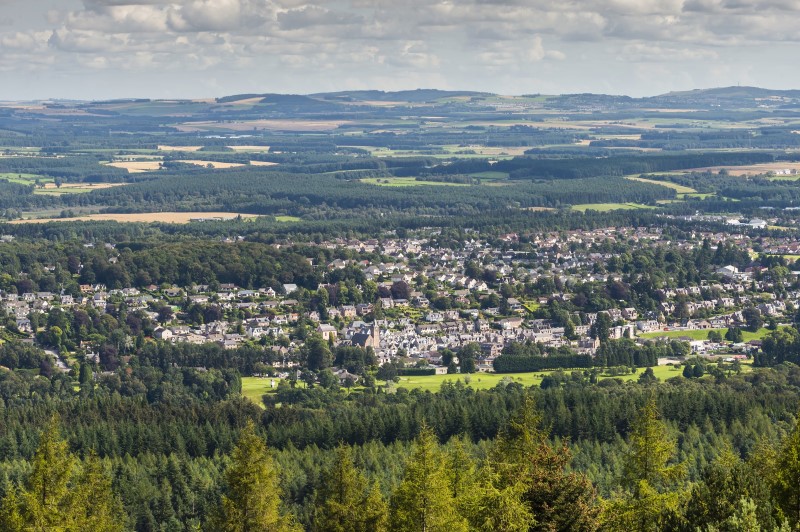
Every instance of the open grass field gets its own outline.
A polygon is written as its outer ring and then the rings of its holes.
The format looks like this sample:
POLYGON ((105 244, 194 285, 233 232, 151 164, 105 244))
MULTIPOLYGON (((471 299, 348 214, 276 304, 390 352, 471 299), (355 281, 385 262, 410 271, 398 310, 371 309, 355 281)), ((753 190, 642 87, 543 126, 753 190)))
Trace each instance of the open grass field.
MULTIPOLYGON (((409 389, 419 389, 434 392, 438 391, 444 382, 450 382, 454 383, 459 380, 466 385, 476 389, 488 389, 493 387, 507 379, 525 386, 539 386, 544 377, 554 371, 542 371, 538 372, 505 374, 489 373, 476 373, 468 376, 459 374, 406 377, 401 377, 397 386, 409 389), (465 380, 469 380, 468 385, 465 380)), ((677 369, 670 365, 652 367, 654 375, 662 381, 677 376, 681 375, 681 369, 677 369)), ((619 376, 623 381, 634 381, 644 372, 644 368, 639 368, 636 373, 619 376)), ((600 375, 600 380, 613 377, 600 375)), ((569 373, 575 370, 565 369, 564 372, 569 373)))
POLYGON ((626 176, 626 179, 652 184, 658 185, 674 189, 677 193, 682 194, 693 194, 697 192, 695 189, 685 186, 670 182, 653 180, 632 176, 626 176))
POLYGON ((650 209, 654 209, 656 207, 633 203, 598 203, 596 204, 580 204, 574 205, 570 208, 573 210, 584 212, 588 210, 594 210, 600 212, 606 212, 616 210, 650 209))
POLYGON ((34 194, 39 195, 58 195, 88 193, 97 190, 127 185, 127 183, 65 183, 60 187, 56 187, 54 183, 46 183, 44 188, 37 188, 34 190, 34 194))
MULTIPOLYGON (((17 220, 8 223, 14 224, 29 223, 63 222, 82 221, 116 221, 122 223, 147 223, 154 222, 184 224, 194 219, 213 219, 228 220, 233 219, 240 215, 239 213, 217 212, 158 212, 156 213, 114 213, 92 214, 68 218, 36 218, 17 220)), ((258 215, 242 214, 241 216, 248 218, 254 218, 258 215)))
MULTIPOLYGON (((707 339, 709 331, 713 330, 721 333, 723 337, 727 332, 728 328, 721 328, 719 329, 709 329, 703 330, 701 329, 685 331, 676 331, 678 330, 650 332, 639 335, 642 338, 649 338, 666 337, 671 338, 688 337, 694 340, 703 340, 707 339)), ((742 335, 745 342, 753 340, 761 339, 771 331, 765 328, 761 328, 758 332, 753 332, 742 330, 742 335)))
POLYGON ((190 164, 198 166, 207 167, 212 167, 215 169, 223 169, 246 166, 241 163, 233 163, 212 161, 200 160, 180 160, 181 163, 190 164))
POLYGON ((480 172, 471 174, 468 174, 472 177, 479 178, 483 180, 504 180, 509 178, 509 174, 507 172, 493 171, 488 171, 484 172, 480 172))
POLYGON ((427 181, 418 181, 412 177, 392 177, 388 178, 366 178, 361 180, 361 182, 380 186, 397 187, 424 186, 473 186, 467 184, 427 181))
POLYGON ((53 183, 53 178, 48 176, 43 176, 35 174, 6 172, 4 173, 0 173, 0 179, 4 179, 10 182, 28 185, 33 184, 38 180, 41 183, 53 183))
POLYGON ((255 403, 261 405, 261 397, 265 394, 272 390, 271 384, 274 380, 276 387, 279 379, 275 379, 258 377, 242 377, 242 394, 245 398, 249 399, 255 403))
POLYGON ((281 215, 279 216, 275 216, 276 221, 281 222, 289 223, 292 222, 298 222, 302 221, 302 219, 295 216, 281 215))

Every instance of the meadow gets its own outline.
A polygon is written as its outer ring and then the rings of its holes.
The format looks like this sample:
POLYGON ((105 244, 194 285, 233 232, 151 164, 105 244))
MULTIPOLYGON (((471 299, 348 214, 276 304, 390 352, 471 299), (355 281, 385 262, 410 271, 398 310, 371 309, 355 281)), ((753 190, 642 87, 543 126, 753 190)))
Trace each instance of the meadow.
POLYGON ((419 181, 412 177, 392 177, 388 178, 366 178, 361 180, 361 182, 380 186, 393 187, 427 186, 458 186, 462 187, 467 186, 473 186, 462 183, 456 183, 429 181, 419 181))
MULTIPOLYGON (((724 337, 728 330, 727 328, 718 328, 716 329, 677 330, 665 331, 659 331, 640 334, 639 338, 652 338, 663 337, 672 338, 687 337, 696 340, 707 340, 709 331, 717 331, 724 337)), ((771 331, 765 328, 761 328, 757 332, 753 332, 742 330, 743 341, 746 342, 753 340, 759 340, 764 338, 771 331)))
POLYGON ((592 210, 600 212, 606 212, 616 210, 652 209, 655 209, 656 207, 634 203, 597 203, 595 204, 580 204, 572 205, 571 209, 574 210, 584 212, 588 210, 592 210))

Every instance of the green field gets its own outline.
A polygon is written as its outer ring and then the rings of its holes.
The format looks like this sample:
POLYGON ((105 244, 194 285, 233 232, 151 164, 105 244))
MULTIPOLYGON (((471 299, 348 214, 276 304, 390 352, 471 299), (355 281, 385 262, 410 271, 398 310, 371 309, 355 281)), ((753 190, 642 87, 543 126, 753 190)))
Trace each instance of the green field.
POLYGON ((397 187, 422 186, 471 186, 471 185, 460 183, 437 182, 431 181, 419 181, 412 177, 391 177, 387 178, 366 178, 361 180, 361 182, 380 186, 397 187))
POLYGON ((633 203, 598 203, 596 204, 580 204, 574 205, 570 208, 573 210, 584 212, 588 210, 592 210, 600 212, 606 212, 616 210, 650 209, 654 209, 657 207, 633 203))
POLYGON ((689 187, 666 181, 651 180, 639 177, 631 176, 626 176, 626 179, 652 184, 659 185, 668 188, 674 189, 677 193, 682 194, 693 194, 697 192, 695 189, 689 187))
POLYGON ((276 221, 281 222, 298 222, 302 221, 301 218, 294 216, 283 215, 279 216, 275 216, 276 221))
MULTIPOLYGON (((401 377, 396 386, 412 390, 417 389, 434 392, 438 391, 444 382, 450 382, 454 383, 460 380, 463 384, 468 376, 470 381, 467 386, 480 390, 492 388, 506 378, 527 387, 540 385, 543 377, 554 371, 542 371, 538 372, 505 374, 489 373, 478 373, 470 375, 455 374, 407 377, 401 377)), ((654 375, 662 381, 681 374, 682 369, 677 369, 670 365, 653 367, 654 375)), ((644 372, 644 368, 639 368, 636 373, 619 376, 623 381, 634 381, 644 372)), ((565 368, 564 372, 568 374, 573 371, 583 371, 583 369, 572 370, 565 368)), ((600 375, 600 380, 613 377, 600 375)))
POLYGON ((508 179, 510 175, 506 172, 494 171, 488 171, 484 172, 481 172, 469 174, 470 176, 486 180, 501 180, 508 179))
POLYGON ((11 182, 16 183, 29 185, 34 184, 37 179, 42 183, 53 183, 53 178, 51 177, 33 174, 23 173, 6 172, 4 173, 0 173, 0 179, 5 179, 11 182))
MULTIPOLYGON (((261 397, 271 390, 270 383, 272 379, 270 378, 252 377, 242 377, 242 395, 257 404, 262 405, 261 397)), ((279 379, 275 378, 276 387, 279 379)))
MULTIPOLYGON (((728 328, 721 328, 719 329, 709 329, 703 330, 701 329, 685 331, 663 331, 644 333, 638 336, 643 338, 669 337, 667 338, 688 337, 694 340, 703 340, 707 339, 709 331, 717 331, 721 333, 723 337, 727 332, 728 328)), ((747 342, 751 340, 761 339, 771 331, 765 328, 761 328, 758 332, 753 332, 742 330, 743 341, 747 342)))

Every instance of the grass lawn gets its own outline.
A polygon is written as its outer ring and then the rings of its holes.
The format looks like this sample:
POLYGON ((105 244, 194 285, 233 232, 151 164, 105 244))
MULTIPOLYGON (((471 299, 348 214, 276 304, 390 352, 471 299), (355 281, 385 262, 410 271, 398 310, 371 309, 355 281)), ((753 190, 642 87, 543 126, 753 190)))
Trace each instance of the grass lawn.
POLYGON ((282 216, 275 216, 276 221, 281 222, 300 222, 301 218, 295 216, 291 216, 286 215, 282 216))
MULTIPOLYGON (((694 340, 703 340, 707 339, 709 331, 714 330, 720 332, 724 336, 727 332, 727 328, 711 329, 702 330, 702 329, 686 331, 662 331, 639 334, 640 338, 647 338, 666 337, 670 338, 683 337, 688 337, 694 340)), ((767 333, 772 332, 765 328, 761 328, 758 332, 753 332, 742 330, 743 341, 746 342, 757 339, 762 339, 767 333)))
POLYGON ((242 377, 242 395, 257 404, 262 405, 261 397, 273 389, 270 387, 270 383, 273 379, 277 388, 278 379, 276 378, 247 377, 242 377))
POLYGON ((537 372, 533 373, 498 374, 494 373, 479 373, 468 375, 456 374, 400 377, 400 381, 396 386, 409 389, 420 389, 424 391, 438 392, 443 382, 450 382, 454 383, 459 380, 466 385, 465 378, 470 381, 469 386, 475 389, 487 389, 492 388, 498 384, 503 378, 507 377, 515 382, 519 383, 526 387, 540 384, 542 379, 549 372, 537 372))
POLYGON ((588 210, 594 210, 600 212, 606 212, 616 210, 648 209, 653 209, 656 207, 633 203, 598 203, 596 204, 580 204, 574 205, 570 208, 573 210, 584 212, 588 210))

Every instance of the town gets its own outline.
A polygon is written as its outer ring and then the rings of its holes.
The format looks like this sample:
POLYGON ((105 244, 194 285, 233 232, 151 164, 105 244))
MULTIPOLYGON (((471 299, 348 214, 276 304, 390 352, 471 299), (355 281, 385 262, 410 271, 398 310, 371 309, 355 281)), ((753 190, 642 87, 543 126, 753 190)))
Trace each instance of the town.
MULTIPOLYGON (((227 351, 248 346, 264 352, 253 374, 285 377, 308 364, 303 350, 308 337, 321 338, 329 348, 352 346, 368 352, 374 366, 389 364, 435 374, 454 372, 495 372, 497 358, 515 344, 537 345, 543 355, 556 352, 595 356, 603 341, 626 339, 642 344, 678 341, 686 346, 681 358, 661 357, 658 364, 680 363, 686 355, 739 360, 759 351, 765 333, 793 321, 800 304, 800 273, 781 264, 780 255, 793 250, 794 240, 766 239, 712 232, 694 232, 689 240, 677 241, 664 237, 660 229, 623 227, 536 234, 505 234, 487 241, 475 232, 459 246, 438 244, 439 230, 420 231, 416 237, 323 241, 315 246, 349 257, 311 266, 324 272, 327 282, 305 288, 294 284, 243 287, 228 283, 108 288, 105 284, 79 284, 57 291, 24 291, 31 284, 23 275, 1 294, 6 333, 44 346, 64 371, 84 359, 100 371, 114 372, 121 361, 107 353, 109 340, 80 334, 80 323, 125 315, 128 327, 127 343, 137 335, 165 343, 216 344, 227 351), (632 297, 631 287, 647 277, 630 262, 643 259, 642 253, 692 254, 707 248, 709 260, 722 257, 721 243, 748 251, 742 268, 729 264, 714 266, 709 277, 689 280, 682 272, 663 278, 660 287, 652 286, 653 298, 632 297), (454 355, 471 345, 475 361, 465 368, 454 355), (761 258, 773 259, 762 265, 752 247, 763 249, 761 258), (741 331, 753 332, 745 342, 741 331)), ((361 377, 342 367, 333 367, 342 384, 355 384, 361 377)), ((120 253, 114 244, 104 244, 103 253, 110 265, 116 263, 120 253)), ((82 265, 78 265, 74 277, 80 281, 82 265)))

